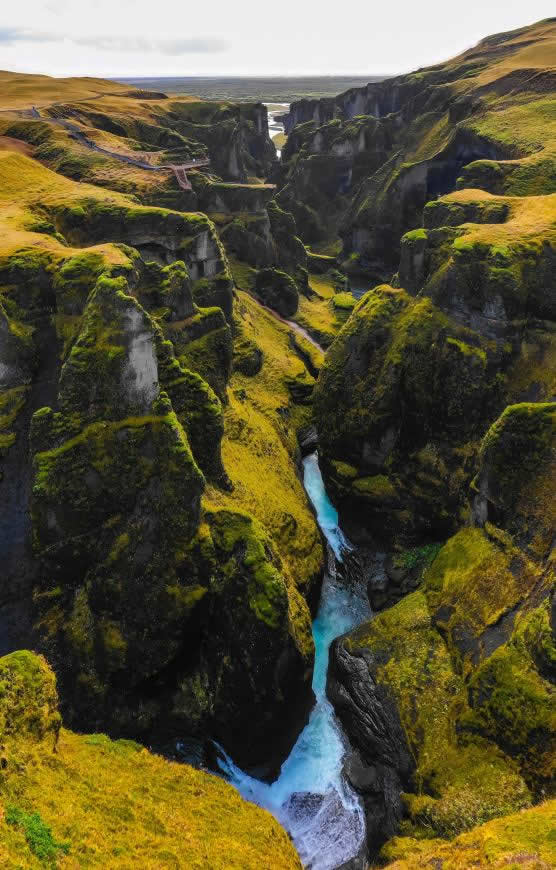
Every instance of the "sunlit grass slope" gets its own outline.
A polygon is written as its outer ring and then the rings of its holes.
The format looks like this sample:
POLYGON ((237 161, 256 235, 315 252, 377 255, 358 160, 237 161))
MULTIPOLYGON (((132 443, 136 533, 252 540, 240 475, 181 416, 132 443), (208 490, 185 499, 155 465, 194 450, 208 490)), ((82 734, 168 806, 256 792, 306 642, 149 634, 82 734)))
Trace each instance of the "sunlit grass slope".
POLYGON ((532 808, 489 822, 461 835, 451 842, 432 840, 392 841, 384 851, 384 857, 393 862, 386 865, 390 870, 415 870, 426 867, 440 867, 444 870, 467 870, 471 868, 524 868, 528 870, 549 870, 556 865, 556 801, 551 800, 532 808))
POLYGON ((52 747, 59 724, 54 676, 44 660, 28 652, 18 652, 0 659, 0 734, 2 741, 2 776, 0 780, 0 866, 6 870, 25 868, 144 868, 148 870, 163 868, 256 870, 266 863, 277 870, 300 870, 301 864, 286 834, 269 814, 242 799, 234 789, 218 777, 158 757, 132 741, 113 741, 101 733, 81 736, 62 728, 55 751, 52 747))

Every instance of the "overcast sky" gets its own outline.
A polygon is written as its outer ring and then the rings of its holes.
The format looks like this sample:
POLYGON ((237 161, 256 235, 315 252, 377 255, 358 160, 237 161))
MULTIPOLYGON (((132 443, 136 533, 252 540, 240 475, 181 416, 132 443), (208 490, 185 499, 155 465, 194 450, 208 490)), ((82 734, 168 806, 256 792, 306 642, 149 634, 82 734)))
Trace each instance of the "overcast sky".
POLYGON ((208 75, 393 74, 432 64, 453 56, 489 34, 512 29, 555 14, 554 0, 466 0, 462 3, 445 0, 343 0, 333 3, 322 0, 276 0, 272 3, 255 0, 109 0, 24 0, 4 2, 0 27, 0 68, 54 75, 90 75, 99 76, 208 75))

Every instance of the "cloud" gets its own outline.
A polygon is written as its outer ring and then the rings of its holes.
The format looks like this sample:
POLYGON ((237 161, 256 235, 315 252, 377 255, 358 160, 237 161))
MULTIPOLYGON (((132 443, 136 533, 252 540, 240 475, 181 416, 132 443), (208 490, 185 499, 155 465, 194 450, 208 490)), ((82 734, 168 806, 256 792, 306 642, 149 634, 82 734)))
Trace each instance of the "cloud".
POLYGON ((207 37, 175 38, 151 38, 139 36, 124 36, 102 35, 75 36, 38 31, 27 28, 15 27, 0 27, 0 45, 13 45, 18 42, 51 43, 69 41, 79 46, 96 48, 103 51, 131 52, 148 53, 155 52, 168 55, 178 55, 195 53, 200 54, 220 53, 228 48, 228 43, 224 40, 207 37))
POLYGON ((60 38, 51 34, 39 31, 32 31, 26 28, 14 27, 0 27, 0 44, 7 45, 12 45, 18 42, 26 41, 37 42, 49 42, 56 41, 60 38))
POLYGON ((195 37, 191 38, 157 39, 151 39, 143 37, 123 36, 90 36, 86 37, 70 37, 71 41, 82 46, 88 46, 110 51, 157 52, 170 55, 178 55, 190 53, 215 53, 223 51, 228 47, 227 43, 223 40, 212 38, 195 37))

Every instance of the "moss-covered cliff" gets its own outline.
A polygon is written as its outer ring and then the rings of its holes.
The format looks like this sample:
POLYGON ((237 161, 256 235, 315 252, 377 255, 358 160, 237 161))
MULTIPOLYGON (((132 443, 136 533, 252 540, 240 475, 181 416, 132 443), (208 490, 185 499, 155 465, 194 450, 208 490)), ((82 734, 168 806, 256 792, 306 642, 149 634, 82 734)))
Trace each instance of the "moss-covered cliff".
POLYGON ((347 774, 365 799, 371 849, 388 840, 381 858, 401 861, 446 861, 446 866, 467 866, 458 849, 420 844, 432 837, 451 838, 491 819, 519 810, 554 793, 554 679, 553 552, 555 464, 554 347, 556 242, 551 113, 554 83, 544 52, 555 41, 553 20, 485 40, 473 51, 450 63, 312 107, 320 119, 309 122, 302 113, 290 134, 290 184, 313 150, 329 157, 348 128, 370 129, 353 112, 369 111, 394 133, 399 154, 363 183, 344 214, 344 247, 370 275, 397 273, 362 297, 328 351, 313 393, 325 477, 350 538, 379 553, 371 568, 368 587, 376 618, 334 644, 328 691, 354 747, 347 774))
POLYGON ((555 42, 554 18, 526 28, 489 37, 453 60, 346 92, 333 99, 307 100, 292 104, 286 126, 289 137, 284 152, 284 185, 280 196, 295 215, 302 238, 306 241, 342 235, 346 264, 351 270, 362 271, 379 280, 388 280, 397 267, 400 239, 404 232, 420 226, 423 204, 456 188, 479 187, 492 193, 521 196, 554 193, 554 122, 553 109, 554 73, 551 65, 555 42))
POLYGON ((329 692, 362 760, 373 772, 370 789, 360 785, 367 807, 371 833, 380 840, 397 833, 407 837, 451 837, 491 818, 520 809, 553 792, 555 769, 553 685, 554 678, 553 553, 556 428, 555 404, 528 404, 509 407, 482 440, 480 470, 471 490, 475 521, 449 538, 425 569, 420 588, 339 642, 334 649, 329 692), (520 457, 519 462, 508 462, 509 452, 520 457), (384 732, 384 721, 395 724, 384 732), (511 493, 511 509, 505 499, 511 493))
POLYGON ((213 223, 203 214, 139 205, 122 194, 71 181, 29 156, 11 148, 0 153, 2 242, 0 253, 0 291, 5 338, 2 347, 2 545, 7 573, 1 603, 8 627, 1 640, 5 651, 32 640, 44 650, 58 673, 63 706, 68 722, 161 741, 186 733, 213 733, 245 764, 263 761, 273 768, 294 739, 310 703, 313 654, 310 626, 322 565, 321 541, 296 469, 296 428, 307 422, 308 406, 296 406, 297 386, 306 398, 315 381, 272 317, 261 348, 255 343, 258 319, 267 317, 255 302, 250 315, 249 341, 260 356, 245 380, 257 390, 253 411, 245 389, 231 382, 235 337, 241 347, 243 309, 235 299, 227 258, 213 223), (275 454, 279 507, 237 485, 237 461, 252 483, 258 463, 250 457, 257 442, 262 455, 275 454), (230 426, 243 447, 241 457, 223 456, 221 447, 230 426), (238 426, 229 413, 234 405, 249 407, 253 419, 238 426), (273 343, 289 348, 276 357, 273 343), (267 750, 269 739, 276 744, 272 759, 267 750))

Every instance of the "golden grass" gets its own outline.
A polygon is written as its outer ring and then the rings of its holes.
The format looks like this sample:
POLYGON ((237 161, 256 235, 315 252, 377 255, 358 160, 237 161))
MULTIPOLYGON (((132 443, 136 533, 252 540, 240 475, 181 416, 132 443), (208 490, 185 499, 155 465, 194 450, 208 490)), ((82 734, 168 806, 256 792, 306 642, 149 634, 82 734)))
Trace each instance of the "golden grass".
POLYGON ((301 865, 286 833, 268 813, 242 799, 236 790, 219 778, 161 758, 128 741, 112 741, 103 735, 80 736, 62 729, 57 753, 53 754, 49 744, 21 740, 8 747, 9 767, 0 784, 0 865, 7 870, 45 867, 29 849, 21 830, 5 821, 7 807, 16 806, 29 813, 39 813, 43 821, 51 827, 55 840, 69 844, 69 855, 60 854, 57 860, 59 870, 90 867, 153 870, 164 868, 182 868, 204 870, 258 870, 266 861, 277 870, 300 870, 301 865))
POLYGON ((299 307, 293 319, 307 330, 324 348, 330 345, 338 333, 347 318, 345 313, 334 307, 332 300, 336 292, 333 284, 325 276, 310 275, 310 286, 314 294, 310 299, 301 294, 299 300, 299 307))
POLYGON ((440 867, 444 870, 468 870, 472 868, 524 868, 528 870, 549 870, 556 866, 556 800, 551 800, 539 805, 502 818, 492 820, 458 837, 451 842, 440 840, 418 840, 407 838, 395 838, 384 851, 391 860, 399 855, 399 859, 387 864, 388 870, 418 870, 425 867, 440 867))
POLYGON ((494 224, 464 224, 465 234, 456 241, 457 246, 478 242, 503 246, 539 239, 544 243, 556 245, 556 194, 541 196, 515 197, 496 196, 479 189, 466 189, 446 195, 443 200, 456 203, 479 202, 484 201, 505 204, 509 207, 509 217, 504 223, 494 224))
POLYGON ((225 410, 225 431, 222 443, 222 454, 225 468, 235 488, 230 493, 208 486, 203 497, 203 506, 208 510, 224 509, 246 511, 259 520, 273 542, 283 561, 283 572, 287 582, 291 613, 300 646, 307 651, 312 648, 310 616, 307 605, 299 593, 309 591, 302 585, 318 574, 323 562, 323 554, 320 535, 295 463, 297 448, 296 428, 309 422, 309 408, 292 404, 286 381, 290 379, 308 377, 304 365, 291 346, 288 327, 278 321, 245 292, 238 291, 237 318, 246 333, 264 352, 263 369, 253 378, 234 372, 229 387, 229 403, 225 410))
POLYGON ((119 84, 105 79, 84 77, 58 78, 42 75, 33 75, 0 71, 0 108, 27 109, 33 106, 41 107, 56 102, 64 102, 96 98, 100 95, 134 91, 133 87, 119 84))
MULTIPOLYGON (((89 198, 131 205, 130 200, 117 193, 108 192, 92 185, 77 183, 54 172, 22 153, 0 150, 0 256, 9 254, 24 247, 36 248, 60 257, 66 258, 79 249, 64 246, 53 236, 33 232, 26 228, 31 216, 30 208, 39 203, 47 206, 66 205, 89 198)), ((108 263, 125 263, 126 258, 122 251, 112 244, 102 244, 89 249, 102 254, 108 263)))
MULTIPOLYGON (((503 43, 493 36, 489 37, 454 58, 444 65, 446 69, 454 68, 465 62, 490 60, 491 62, 476 74, 478 75, 471 80, 474 86, 488 84, 517 69, 550 69, 556 67, 556 20, 546 19, 530 26, 507 33, 503 43), (501 53, 500 60, 496 63, 497 49, 501 46, 508 50, 501 53)), ((457 84, 460 90, 467 89, 470 79, 461 79, 457 84)))

